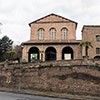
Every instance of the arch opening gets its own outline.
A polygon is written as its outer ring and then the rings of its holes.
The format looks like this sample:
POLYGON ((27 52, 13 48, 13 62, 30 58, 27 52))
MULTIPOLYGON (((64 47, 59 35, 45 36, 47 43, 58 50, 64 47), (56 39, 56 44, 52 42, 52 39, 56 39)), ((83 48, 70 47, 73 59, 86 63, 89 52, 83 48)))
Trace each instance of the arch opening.
POLYGON ((72 48, 70 47, 64 47, 62 50, 62 60, 69 60, 74 59, 74 53, 72 48))
POLYGON ((48 47, 45 52, 45 60, 48 61, 52 60, 56 60, 56 49, 53 47, 48 47))
POLYGON ((28 56, 28 61, 31 62, 38 61, 39 59, 39 49, 36 47, 32 47, 29 49, 28 56))

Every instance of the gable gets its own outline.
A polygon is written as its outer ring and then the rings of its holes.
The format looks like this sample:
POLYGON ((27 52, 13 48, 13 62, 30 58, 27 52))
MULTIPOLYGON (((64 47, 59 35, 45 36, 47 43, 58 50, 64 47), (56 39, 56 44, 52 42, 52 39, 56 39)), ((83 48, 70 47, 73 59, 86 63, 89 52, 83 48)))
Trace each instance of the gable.
POLYGON ((58 16, 52 15, 50 15, 46 17, 37 21, 38 22, 56 22, 65 21, 69 22, 69 20, 63 18, 58 16))
POLYGON ((60 22, 72 22, 76 24, 77 27, 77 23, 71 20, 58 15, 54 14, 49 14, 51 15, 48 15, 37 20, 30 23, 29 24, 31 27, 31 24, 36 23, 47 23, 60 22))

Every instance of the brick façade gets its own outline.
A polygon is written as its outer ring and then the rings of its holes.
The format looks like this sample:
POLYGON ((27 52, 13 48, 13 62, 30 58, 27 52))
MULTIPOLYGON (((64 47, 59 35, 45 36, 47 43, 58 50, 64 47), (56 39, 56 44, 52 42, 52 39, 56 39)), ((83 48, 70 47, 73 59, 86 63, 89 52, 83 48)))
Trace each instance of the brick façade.
MULTIPOLYGON (((93 57, 97 56, 95 53, 96 46, 99 46, 100 42, 98 44, 95 40, 95 34, 93 33, 100 34, 100 27, 97 28, 93 26, 83 26, 82 33, 82 40, 76 40, 76 36, 77 22, 71 20, 55 14, 51 14, 44 17, 30 23, 29 22, 30 30, 30 40, 26 42, 23 43, 24 45, 23 51, 22 58, 23 59, 28 62, 30 61, 30 50, 32 48, 37 48, 38 50, 38 60, 46 61, 47 60, 51 60, 53 59, 49 59, 50 58, 50 54, 47 54, 46 50, 49 48, 52 48, 49 50, 51 53, 52 49, 55 49, 55 58, 54 60, 67 60, 66 58, 66 54, 70 54, 71 57, 68 60, 77 59, 82 59, 82 56, 84 56, 84 50, 82 54, 79 45, 82 41, 84 41, 89 40, 94 46, 95 44, 94 48, 91 48, 89 53, 89 57, 91 58, 95 58, 93 57), (65 28, 68 30, 68 34, 67 39, 63 40, 62 41, 61 35, 61 31, 64 27, 65 28), (56 32, 56 38, 52 40, 50 38, 50 30, 51 28, 55 28, 56 32), (39 40, 38 30, 41 28, 44 29, 44 36, 43 40, 39 40), (86 31, 91 27, 92 27, 92 33, 93 35, 90 35, 90 31, 86 31), (93 42, 94 40, 96 42, 93 42), (91 36, 91 38, 89 37, 91 36), (91 41, 92 39, 93 41, 91 41), (48 59, 46 59, 47 57, 48 59), (66 50, 63 50, 64 49, 66 50)), ((35 51, 35 49, 32 51, 31 52, 34 53, 35 51)), ((53 56, 52 53, 51 56, 53 56)))

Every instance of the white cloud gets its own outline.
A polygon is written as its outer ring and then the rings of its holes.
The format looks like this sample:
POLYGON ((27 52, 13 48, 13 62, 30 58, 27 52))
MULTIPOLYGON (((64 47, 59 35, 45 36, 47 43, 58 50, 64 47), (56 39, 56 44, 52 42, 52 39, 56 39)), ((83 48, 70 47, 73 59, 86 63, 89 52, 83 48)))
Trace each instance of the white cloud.
POLYGON ((30 33, 29 29, 31 28, 28 25, 28 23, 51 13, 54 13, 65 17, 75 21, 78 22, 77 34, 77 38, 80 39, 81 39, 81 30, 83 25, 86 24, 100 24, 99 17, 100 19, 100 12, 99 14, 100 8, 100 0, 0 0, 0 21, 3 25, 2 33, 4 33, 1 35, 0 33, 0 36, 7 35, 11 37, 15 42, 17 41, 21 42, 29 40, 30 33))

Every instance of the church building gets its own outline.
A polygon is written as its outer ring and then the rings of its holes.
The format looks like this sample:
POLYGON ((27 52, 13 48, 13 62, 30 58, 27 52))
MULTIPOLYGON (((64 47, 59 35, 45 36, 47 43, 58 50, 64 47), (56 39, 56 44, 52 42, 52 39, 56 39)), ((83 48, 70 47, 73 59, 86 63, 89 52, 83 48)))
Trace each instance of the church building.
MULTIPOLYGON (((39 60, 43 61, 60 60, 65 60, 80 59, 82 58, 82 54, 79 45, 82 40, 76 40, 76 36, 77 22, 71 20, 61 16, 54 14, 50 14, 46 16, 34 21, 30 23, 29 24, 31 30, 30 33, 30 37, 29 41, 23 43, 23 50, 22 59, 23 59, 27 62, 33 62, 39 60)), ((83 30, 83 38, 84 36, 84 28, 86 31, 86 26, 84 26, 82 32, 83 30)), ((99 57, 100 55, 100 51, 99 52, 99 57)), ((100 49, 100 47, 98 47, 99 49, 100 49)), ((100 32, 99 35, 100 37, 100 32)), ((99 28, 100 30, 100 27, 99 28)), ((99 43, 100 45, 100 42, 99 43)))

